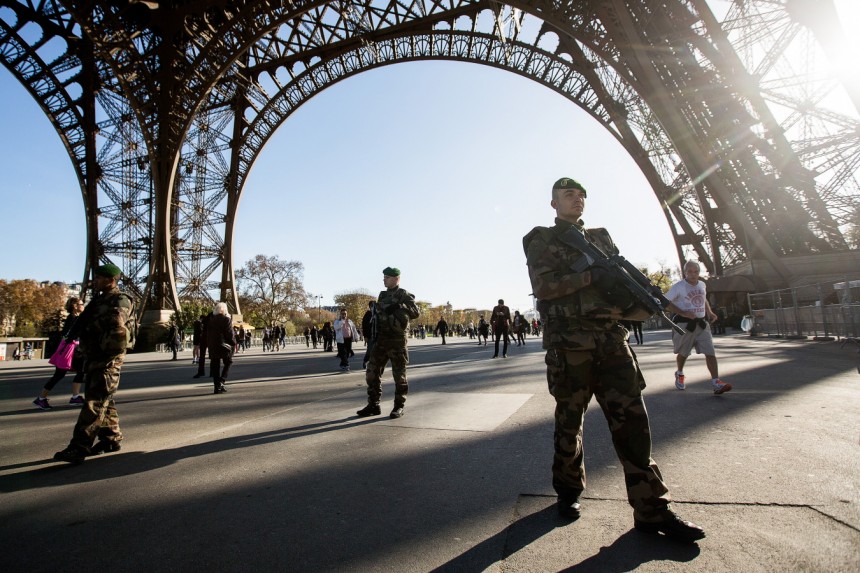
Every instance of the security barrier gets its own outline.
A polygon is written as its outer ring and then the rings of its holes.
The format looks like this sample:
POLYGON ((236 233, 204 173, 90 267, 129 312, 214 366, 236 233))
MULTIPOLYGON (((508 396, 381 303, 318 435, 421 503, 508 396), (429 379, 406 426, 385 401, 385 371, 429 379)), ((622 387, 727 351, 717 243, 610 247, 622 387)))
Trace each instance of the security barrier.
POLYGON ((860 334, 860 280, 846 280, 833 283, 819 283, 747 295, 752 319, 750 334, 792 338, 800 338, 813 337, 817 339, 856 337, 860 334))

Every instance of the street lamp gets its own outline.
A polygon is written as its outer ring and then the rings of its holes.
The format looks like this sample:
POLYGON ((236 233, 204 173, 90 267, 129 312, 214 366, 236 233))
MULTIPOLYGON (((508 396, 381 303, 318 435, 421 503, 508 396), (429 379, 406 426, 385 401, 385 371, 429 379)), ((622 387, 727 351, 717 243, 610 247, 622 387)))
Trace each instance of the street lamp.
POLYGON ((318 299, 318 324, 321 320, 321 300, 323 297, 323 295, 316 295, 318 296, 314 297, 318 299))

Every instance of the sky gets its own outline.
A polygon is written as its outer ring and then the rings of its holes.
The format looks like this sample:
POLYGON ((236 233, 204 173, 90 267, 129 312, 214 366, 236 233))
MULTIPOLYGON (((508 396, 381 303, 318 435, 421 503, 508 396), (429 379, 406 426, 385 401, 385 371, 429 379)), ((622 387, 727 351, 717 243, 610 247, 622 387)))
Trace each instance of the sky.
MULTIPOLYGON (((458 308, 491 308, 500 297, 515 311, 533 308, 521 238, 536 225, 552 225, 554 213, 549 203, 552 183, 562 176, 575 178, 588 189, 584 219, 588 227, 607 227, 624 257, 638 266, 680 266, 666 218, 640 170, 613 137, 577 106, 549 89, 511 73, 479 65, 450 62, 413 62, 393 65, 360 74, 326 89, 299 108, 270 139, 253 167, 238 207, 234 252, 234 268, 258 254, 303 262, 305 288, 311 295, 322 295, 322 306, 333 305, 334 294, 364 290, 374 294, 382 289, 382 269, 390 265, 402 270, 401 286, 423 301, 458 308)), ((5 68, 0 68, 0 233, 6 240, 0 255, 0 278, 74 282, 81 280, 86 252, 83 201, 67 154, 43 112, 5 68)))

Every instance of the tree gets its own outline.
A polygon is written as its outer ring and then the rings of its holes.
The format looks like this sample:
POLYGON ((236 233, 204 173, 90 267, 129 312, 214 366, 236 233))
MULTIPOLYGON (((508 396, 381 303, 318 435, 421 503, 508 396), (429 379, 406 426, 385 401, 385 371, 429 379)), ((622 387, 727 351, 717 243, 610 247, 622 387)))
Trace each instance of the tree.
POLYGON ((249 321, 257 326, 269 325, 287 320, 291 311, 307 306, 307 294, 303 285, 303 264, 298 261, 283 261, 276 256, 269 257, 258 255, 248 261, 236 273, 243 313, 249 316, 249 321))
POLYGON ((171 320, 176 323, 181 333, 192 328, 195 321, 203 315, 209 314, 212 310, 213 305, 199 301, 183 301, 181 305, 181 310, 173 313, 171 316, 171 320))
POLYGON ((662 260, 658 260, 659 269, 653 272, 649 271, 647 267, 640 267, 639 270, 657 286, 660 288, 663 293, 666 293, 677 280, 680 280, 680 276, 677 272, 670 268, 668 264, 662 260))
POLYGON ((416 301, 416 305, 419 311, 419 316, 413 321, 418 324, 426 323, 426 320, 429 320, 430 315, 432 306, 430 302, 424 301, 416 301))
POLYGON ((40 334, 45 334, 56 329, 56 319, 63 309, 67 295, 67 290, 64 284, 58 283, 44 285, 30 279, 8 281, 0 280, 0 320, 7 318, 14 318, 16 325, 13 334, 19 336, 34 336, 40 334))
POLYGON ((353 292, 339 293, 334 296, 334 301, 337 306, 347 308, 349 317, 360 326, 361 321, 365 313, 368 309, 368 302, 377 299, 365 289, 360 289, 353 292))

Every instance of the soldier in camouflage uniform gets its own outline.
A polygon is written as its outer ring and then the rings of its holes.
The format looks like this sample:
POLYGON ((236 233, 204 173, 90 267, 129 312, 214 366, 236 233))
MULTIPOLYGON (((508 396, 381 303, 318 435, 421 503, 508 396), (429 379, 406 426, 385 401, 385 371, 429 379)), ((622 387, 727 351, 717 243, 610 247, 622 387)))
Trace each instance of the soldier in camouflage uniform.
POLYGON ((75 326, 74 333, 80 340, 80 347, 84 355, 85 383, 85 401, 74 429, 72 438, 67 448, 55 454, 53 459, 73 463, 81 463, 86 456, 118 451, 123 437, 119 425, 119 420, 113 397, 118 387, 121 369, 126 351, 134 342, 133 314, 134 310, 132 299, 117 288, 117 280, 122 271, 115 265, 107 264, 96 268, 94 279, 96 295, 82 314, 75 326), (100 441, 93 445, 96 438, 100 441))
POLYGON ((406 367, 408 363, 407 335, 409 320, 417 318, 419 314, 414 295, 399 287, 400 277, 400 269, 388 267, 383 272, 386 290, 381 292, 376 303, 376 340, 371 342, 366 371, 368 405, 356 413, 361 417, 380 415, 381 383, 381 376, 386 364, 390 359, 395 386, 394 408, 390 414, 390 418, 401 418, 404 414, 404 407, 408 390, 406 367))
POLYGON ((553 485, 558 496, 557 509, 564 518, 578 519, 581 509, 579 498, 586 485, 583 445, 583 421, 591 397, 595 396, 607 419, 615 448, 625 473, 628 500, 634 511, 634 524, 637 529, 653 533, 659 532, 690 543, 705 536, 701 528, 677 517, 671 509, 668 490, 651 455, 651 440, 649 422, 641 391, 645 385, 635 357, 627 343, 627 332, 618 322, 622 319, 640 319, 648 314, 605 293, 618 291, 611 276, 601 267, 584 268, 576 263, 583 257, 581 252, 560 240, 560 236, 574 227, 605 252, 612 255, 618 252, 606 229, 585 229, 581 217, 585 204, 586 192, 582 185, 570 178, 562 178, 553 185, 551 206, 556 210, 555 226, 537 227, 523 238, 530 278, 544 324, 543 341, 549 391, 556 401, 554 442, 553 485))

